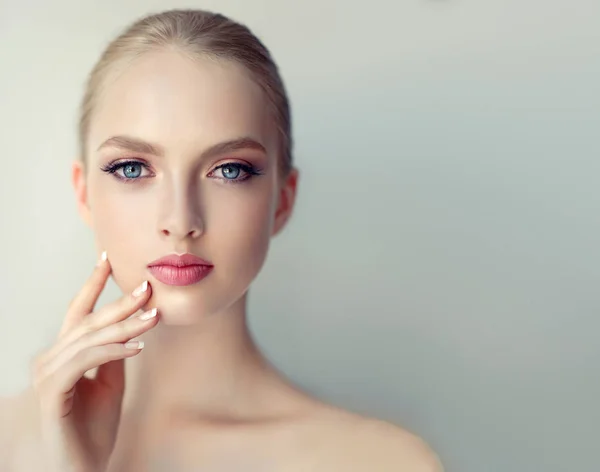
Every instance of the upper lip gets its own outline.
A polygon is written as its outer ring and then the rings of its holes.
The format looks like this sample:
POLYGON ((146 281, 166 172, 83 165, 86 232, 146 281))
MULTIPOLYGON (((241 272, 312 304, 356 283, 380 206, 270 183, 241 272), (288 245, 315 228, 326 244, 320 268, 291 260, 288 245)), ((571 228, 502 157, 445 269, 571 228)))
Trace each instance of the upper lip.
POLYGON ((148 264, 148 267, 164 265, 179 267, 191 266, 196 265, 200 265, 213 266, 210 262, 204 260, 190 253, 186 253, 181 255, 173 254, 160 258, 148 264))

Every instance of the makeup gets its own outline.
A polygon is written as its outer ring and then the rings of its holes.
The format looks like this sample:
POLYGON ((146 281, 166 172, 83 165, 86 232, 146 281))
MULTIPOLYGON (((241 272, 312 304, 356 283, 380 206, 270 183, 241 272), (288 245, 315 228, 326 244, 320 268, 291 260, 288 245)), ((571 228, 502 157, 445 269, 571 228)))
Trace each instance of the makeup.
POLYGON ((209 262, 202 259, 192 254, 187 253, 180 255, 174 254, 159 259, 149 264, 148 268, 151 273, 158 281, 167 285, 178 286, 185 286, 194 284, 199 282, 207 276, 212 270, 214 266, 209 262))

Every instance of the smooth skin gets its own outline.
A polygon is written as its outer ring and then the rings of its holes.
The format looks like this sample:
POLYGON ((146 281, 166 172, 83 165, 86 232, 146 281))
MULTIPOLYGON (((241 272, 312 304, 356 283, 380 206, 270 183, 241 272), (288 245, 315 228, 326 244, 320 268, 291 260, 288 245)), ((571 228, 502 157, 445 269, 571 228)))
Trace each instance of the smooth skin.
POLYGON ((438 472, 442 469, 436 455, 420 438, 391 423, 346 411, 312 397, 283 376, 260 352, 246 324, 247 291, 265 262, 270 240, 284 228, 294 208, 299 171, 283 176, 278 171, 278 137, 263 92, 240 65, 228 61, 191 57, 174 50, 152 52, 116 69, 103 89, 88 137, 87 167, 77 160, 73 165, 73 180, 79 212, 94 234, 99 255, 105 249, 108 255, 72 303, 55 344, 36 360, 31 389, 0 406, 5 423, 15 428, 0 441, 0 469, 10 471, 50 470, 92 472, 209 470, 226 472, 375 471, 438 472), (214 270, 199 283, 184 287, 167 286, 153 278, 146 265, 163 255, 189 252, 213 262, 214 270), (93 313, 94 305, 110 275, 124 294, 123 298, 93 313), (133 160, 135 166, 107 172, 111 164, 133 160), (124 344, 133 339, 145 341, 143 349, 127 349, 124 344), (136 315, 158 308, 156 317, 142 322, 136 315), (130 293, 145 280, 147 289, 137 298, 130 293), (254 176, 240 169, 239 164, 260 171, 254 176), (83 374, 98 365, 95 379, 83 374))

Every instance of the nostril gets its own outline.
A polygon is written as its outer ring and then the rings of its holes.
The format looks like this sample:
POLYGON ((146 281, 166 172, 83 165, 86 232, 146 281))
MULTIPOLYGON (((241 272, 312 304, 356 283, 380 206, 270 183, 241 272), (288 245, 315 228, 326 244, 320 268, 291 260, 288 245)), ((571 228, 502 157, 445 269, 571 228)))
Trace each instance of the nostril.
POLYGON ((166 237, 182 237, 191 238, 195 239, 201 236, 202 232, 202 228, 194 228, 186 232, 175 229, 172 231, 166 228, 160 229, 160 234, 166 237))

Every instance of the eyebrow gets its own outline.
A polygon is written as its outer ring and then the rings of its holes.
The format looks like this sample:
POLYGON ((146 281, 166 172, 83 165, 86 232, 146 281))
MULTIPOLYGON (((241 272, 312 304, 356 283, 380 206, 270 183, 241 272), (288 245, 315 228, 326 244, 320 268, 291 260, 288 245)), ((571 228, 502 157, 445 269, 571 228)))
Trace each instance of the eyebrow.
MULTIPOLYGON (((98 151, 105 148, 110 147, 126 150, 137 153, 149 154, 159 157, 164 157, 165 153, 164 148, 156 144, 153 144, 134 137, 120 135, 111 137, 106 140, 98 147, 98 151)), ((219 143, 218 143, 203 151, 200 157, 204 159, 214 156, 243 149, 253 149, 261 151, 266 154, 266 148, 260 143, 254 139, 249 137, 243 137, 219 143)))

